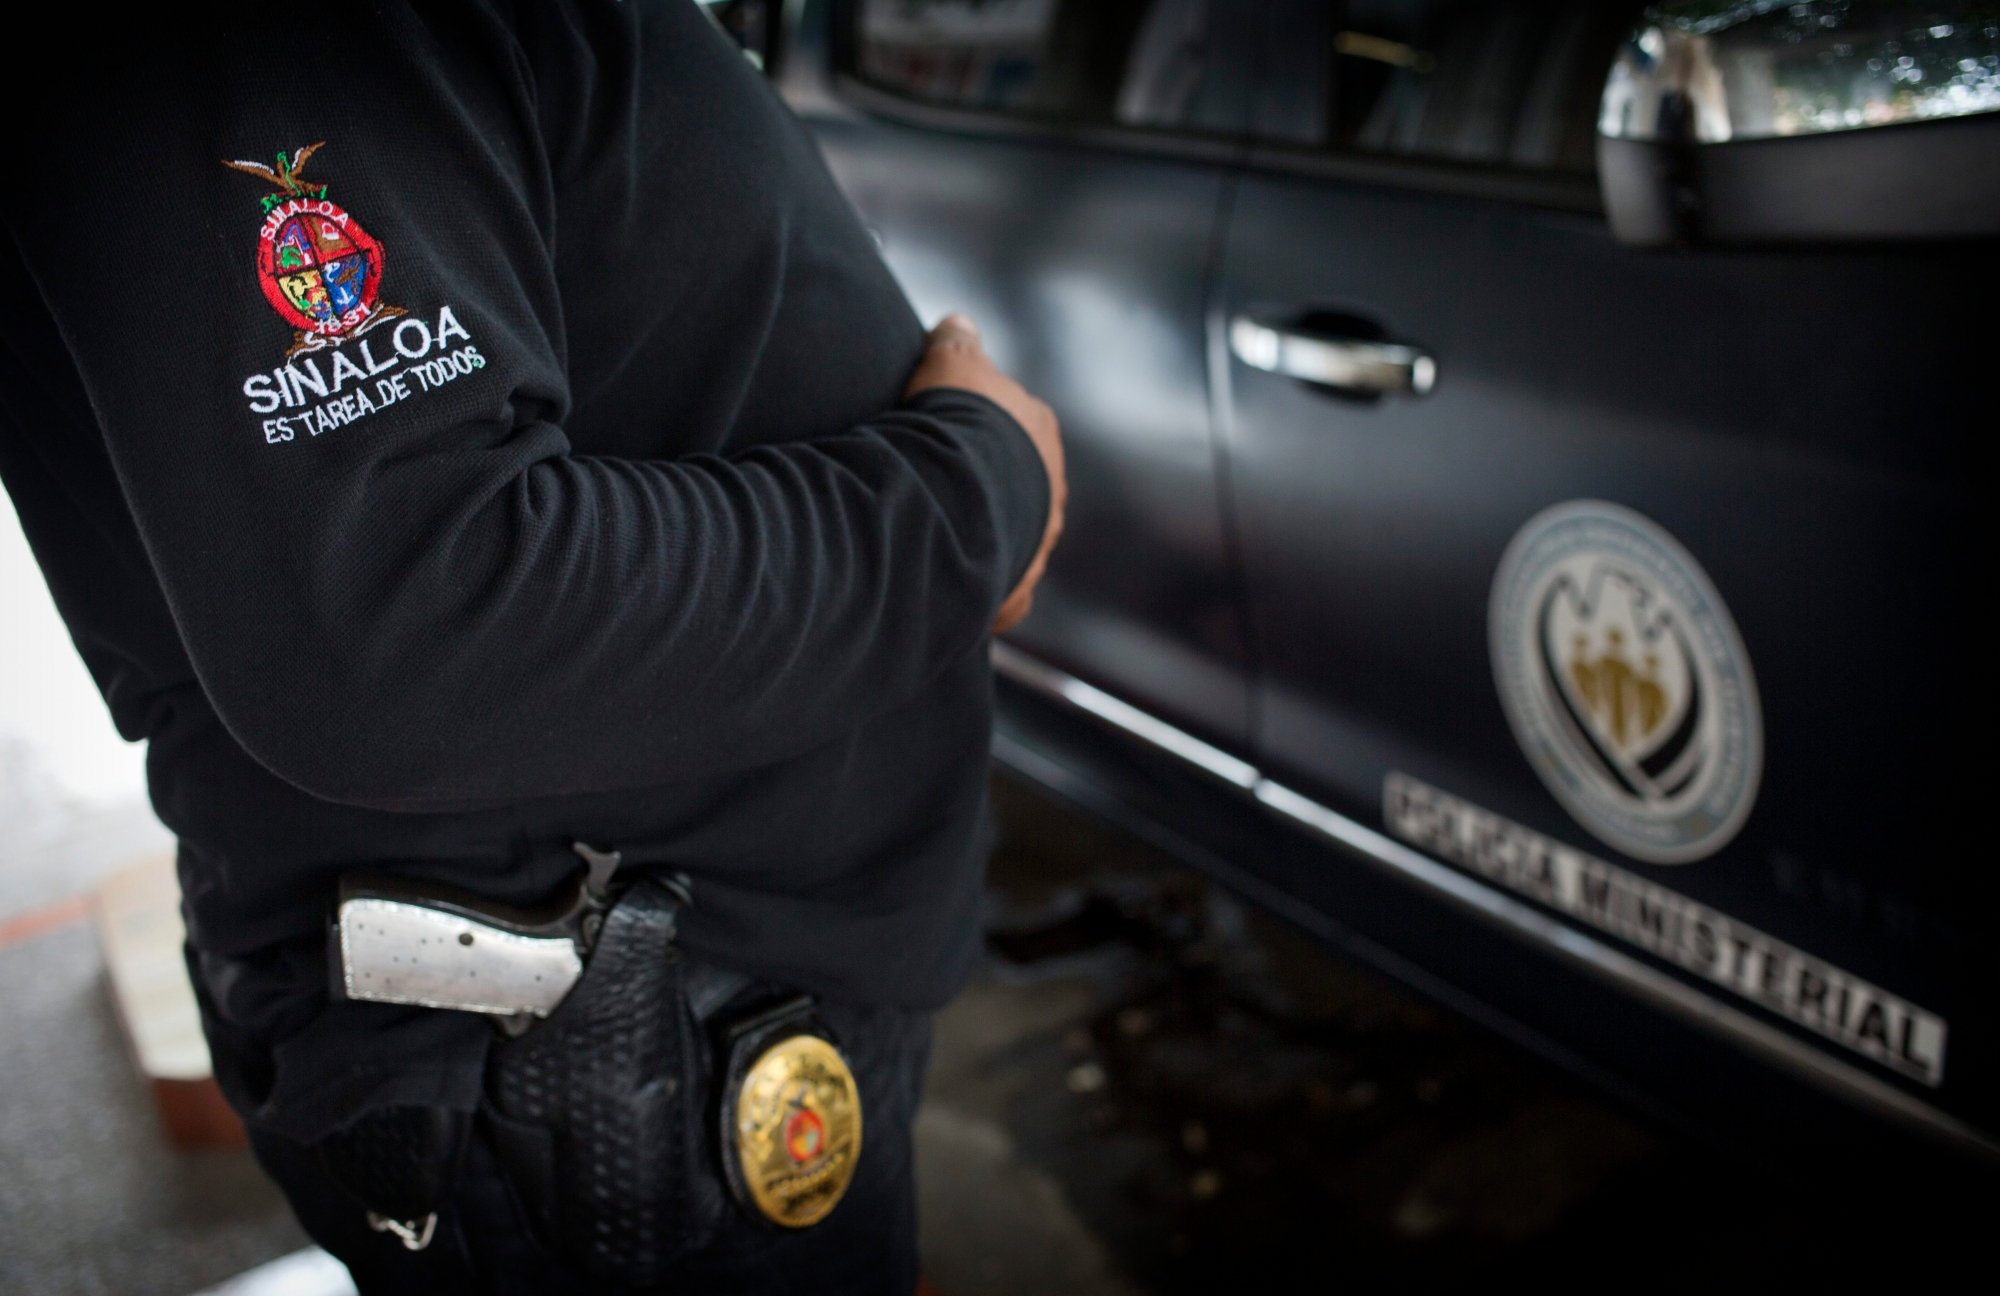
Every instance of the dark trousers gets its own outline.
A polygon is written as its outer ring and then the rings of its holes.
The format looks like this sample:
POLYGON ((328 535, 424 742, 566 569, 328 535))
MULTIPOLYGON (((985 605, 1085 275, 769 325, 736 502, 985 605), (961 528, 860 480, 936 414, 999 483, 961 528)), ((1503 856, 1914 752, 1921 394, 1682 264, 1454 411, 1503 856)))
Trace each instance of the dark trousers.
MULTIPOLYGON (((718 1239, 693 1257, 664 1289, 677 1293, 809 1293, 813 1296, 911 1296, 917 1281, 915 1191, 910 1130, 929 1057, 931 1019, 928 1013, 822 1004, 821 1011, 854 1071, 863 1104, 863 1146, 855 1177, 840 1204, 824 1222, 803 1232, 781 1230, 734 1210, 718 1239)), ((409 1252, 393 1236, 369 1230, 362 1210, 324 1175, 312 1150, 278 1137, 252 1132, 252 1144, 262 1167, 281 1186, 307 1233, 349 1268, 363 1296, 457 1293, 564 1296, 603 1293, 606 1288, 564 1265, 537 1240, 481 1129, 468 1152, 461 1184, 440 1214, 434 1237, 425 1251, 409 1252)))

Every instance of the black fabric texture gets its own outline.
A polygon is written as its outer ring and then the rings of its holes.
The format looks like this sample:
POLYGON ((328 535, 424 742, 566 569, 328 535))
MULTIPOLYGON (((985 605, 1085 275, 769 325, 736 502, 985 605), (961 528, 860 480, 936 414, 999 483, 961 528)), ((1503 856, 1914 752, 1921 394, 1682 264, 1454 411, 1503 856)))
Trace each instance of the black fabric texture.
POLYGON ((502 6, 462 2, 325 9, 222 6, 124 15, 52 14, 35 75, 6 82, 11 132, 0 190, 0 472, 80 653, 126 737, 145 740, 154 808, 178 837, 191 960, 224 1088, 256 1126, 310 1143, 374 1105, 476 1106, 490 1031, 476 1018, 327 1000, 324 930, 337 876, 355 868, 439 879, 514 905, 541 901, 574 871, 577 839, 695 879, 680 942, 709 963, 852 1003, 928 1008, 955 992, 975 952, 991 690, 985 627, 1037 548, 1049 497, 1033 444, 998 406, 964 391, 899 398, 921 349, 922 328, 798 122, 690 0, 502 6), (265 274, 267 209, 316 238, 318 298, 368 285, 353 332, 316 339, 281 312, 319 309, 297 272, 265 274))
POLYGON ((438 1210, 456 1188, 471 1128, 472 1115, 445 1107, 376 1107, 316 1146, 320 1169, 358 1205, 389 1219, 405 1223, 419 1221, 438 1210))

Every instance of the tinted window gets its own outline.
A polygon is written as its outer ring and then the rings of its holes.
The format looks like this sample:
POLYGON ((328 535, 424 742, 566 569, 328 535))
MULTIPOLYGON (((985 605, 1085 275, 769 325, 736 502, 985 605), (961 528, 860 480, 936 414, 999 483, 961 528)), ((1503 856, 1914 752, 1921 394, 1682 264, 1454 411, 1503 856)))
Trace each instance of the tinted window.
POLYGON ((1326 0, 1313 4, 1279 4, 1281 26, 1271 46, 1272 76, 1292 81, 1277 113, 1259 124, 1267 137, 1355 152, 1517 168, 1587 173, 1594 168, 1596 110, 1616 42, 1631 29, 1638 8, 1589 0, 1516 0, 1510 3, 1473 3, 1449 0, 1326 0))
POLYGON ((926 103, 1044 120, 1170 129, 1201 129, 1212 76, 1207 0, 859 0, 855 33, 855 72, 874 86, 926 103))

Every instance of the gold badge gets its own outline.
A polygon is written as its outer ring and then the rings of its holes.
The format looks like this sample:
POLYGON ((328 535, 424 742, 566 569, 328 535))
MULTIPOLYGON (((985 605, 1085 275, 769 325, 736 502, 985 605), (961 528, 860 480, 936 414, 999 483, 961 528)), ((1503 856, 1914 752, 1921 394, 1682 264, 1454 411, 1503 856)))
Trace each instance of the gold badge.
POLYGON ((839 1203, 854 1175, 862 1142, 862 1117, 857 1087, 846 1063, 829 1041, 809 1034, 784 1039, 764 1052, 744 1075, 735 1106, 735 1152, 744 1188, 764 1216, 784 1227, 804 1228, 823 1220, 839 1203))

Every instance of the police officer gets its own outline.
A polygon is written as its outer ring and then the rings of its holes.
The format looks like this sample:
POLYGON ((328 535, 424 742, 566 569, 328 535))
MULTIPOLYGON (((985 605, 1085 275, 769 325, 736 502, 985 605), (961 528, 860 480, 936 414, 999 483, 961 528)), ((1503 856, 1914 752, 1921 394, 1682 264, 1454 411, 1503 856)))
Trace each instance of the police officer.
POLYGON ((925 334, 801 128, 691 1, 453 4, 137 9, 71 23, 6 90, 13 128, 0 194, 0 470, 61 611, 124 736, 148 741, 152 802, 179 839, 190 967, 221 1086, 308 1230, 374 1291, 792 1290, 909 1292, 916 1283, 910 1133, 934 1010, 958 989, 976 952, 990 699, 986 636, 1023 616, 1063 514, 1063 463, 1051 412, 991 366, 964 320, 925 334), (509 1020, 359 991, 334 906, 366 874, 456 914, 522 913, 594 896, 568 1001, 509 1020), (783 1052, 771 1040, 824 1044, 818 1091, 773 1089, 770 1128, 743 1121, 799 1173, 755 1179, 718 1093, 783 1052), (766 1190, 820 1193, 817 1223, 775 1218, 766 1190), (845 1100, 858 1105, 844 1170, 821 1157, 845 1100))

